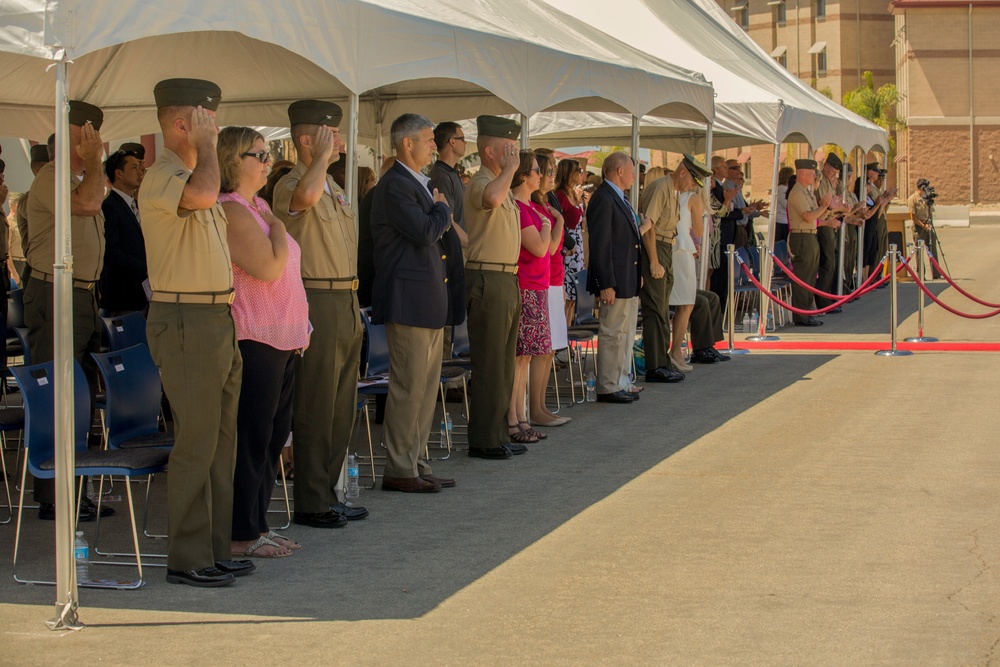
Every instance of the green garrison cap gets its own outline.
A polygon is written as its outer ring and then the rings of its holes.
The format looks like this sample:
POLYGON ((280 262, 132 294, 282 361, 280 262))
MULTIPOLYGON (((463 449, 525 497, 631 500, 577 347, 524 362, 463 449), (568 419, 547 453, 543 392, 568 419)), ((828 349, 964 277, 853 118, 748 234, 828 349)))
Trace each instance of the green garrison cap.
POLYGON ((324 125, 338 128, 343 117, 343 112, 340 106, 332 102, 316 100, 299 100, 289 105, 288 114, 290 125, 305 124, 324 125))
POLYGON ((826 159, 825 164, 827 166, 829 166, 835 169, 839 172, 843 169, 843 162, 837 154, 833 153, 829 153, 826 159))
POLYGON ((49 162, 48 149, 45 144, 38 144, 30 147, 30 162, 49 162))
POLYGON ((103 113, 101 109, 88 103, 72 99, 69 103, 69 124, 82 127, 88 120, 95 129, 99 131, 103 121, 103 113))
POLYGON ((816 160, 810 159, 795 159, 795 165, 796 169, 810 169, 815 170, 818 168, 818 164, 816 160))
POLYGON ((133 154, 140 160, 144 160, 145 154, 145 148, 141 143, 127 142, 119 146, 118 150, 124 152, 133 154))
POLYGON ((880 174, 885 174, 887 170, 885 170, 880 167, 878 162, 871 162, 866 165, 866 171, 874 171, 880 174))
POLYGON ((702 188, 704 184, 703 179, 709 176, 713 173, 701 162, 688 153, 684 153, 682 163, 693 178, 696 184, 702 188))
POLYGON ((160 81, 154 88, 154 97, 157 108, 173 106, 200 106, 208 110, 217 111, 221 100, 221 89, 214 83, 206 80, 185 78, 176 78, 160 81))
POLYGON ((488 115, 482 115, 476 118, 477 128, 477 132, 479 136, 485 136, 516 140, 520 137, 521 129, 520 123, 512 119, 488 115))

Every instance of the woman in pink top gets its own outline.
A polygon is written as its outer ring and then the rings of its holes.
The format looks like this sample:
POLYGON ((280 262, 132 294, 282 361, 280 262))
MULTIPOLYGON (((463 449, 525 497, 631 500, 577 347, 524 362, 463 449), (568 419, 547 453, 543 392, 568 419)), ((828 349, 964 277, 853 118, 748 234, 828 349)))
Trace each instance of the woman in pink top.
POLYGON ((300 272, 300 249, 257 192, 266 182, 271 159, 262 136, 250 127, 227 127, 220 132, 217 145, 221 180, 220 201, 228 219, 227 235, 233 263, 235 297, 231 307, 244 368, 237 420, 237 456, 233 483, 232 554, 274 558, 289 556, 299 544, 270 530, 266 518, 280 455, 291 430, 291 412, 294 382, 293 357, 309 344, 308 307, 300 272))
POLYGON ((513 177, 511 189, 519 207, 521 232, 521 248, 518 260, 518 279, 521 295, 521 306, 514 373, 514 382, 508 417, 509 437, 515 443, 533 443, 547 436, 531 429, 527 417, 525 406, 529 365, 535 366, 533 360, 540 358, 543 364, 551 353, 551 342, 548 313, 548 296, 552 221, 551 214, 531 202, 531 194, 538 189, 540 178, 538 164, 533 152, 521 150, 519 166, 513 177))

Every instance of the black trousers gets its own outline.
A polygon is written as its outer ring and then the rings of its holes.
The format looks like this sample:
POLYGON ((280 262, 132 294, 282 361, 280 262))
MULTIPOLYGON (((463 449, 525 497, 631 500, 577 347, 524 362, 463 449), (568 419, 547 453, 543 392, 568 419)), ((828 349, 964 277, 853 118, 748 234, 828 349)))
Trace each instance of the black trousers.
POLYGON ((243 360, 242 386, 239 401, 237 424, 237 449, 233 490, 232 537, 234 541, 256 540, 259 535, 268 532, 267 511, 275 483, 277 467, 281 453, 291 431, 294 388, 294 352, 279 350, 265 344, 249 340, 240 340, 238 344, 243 360))

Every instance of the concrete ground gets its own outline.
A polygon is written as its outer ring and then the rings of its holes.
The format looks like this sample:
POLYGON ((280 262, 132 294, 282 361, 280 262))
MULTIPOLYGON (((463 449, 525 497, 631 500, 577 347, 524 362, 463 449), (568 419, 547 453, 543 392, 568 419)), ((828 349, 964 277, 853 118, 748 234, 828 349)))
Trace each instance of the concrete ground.
MULTIPOLYGON (((435 465, 435 473, 458 478, 459 486, 428 497, 363 491, 372 518, 332 532, 294 526, 285 532, 305 544, 292 558, 258 562, 259 571, 227 589, 201 590, 165 584, 161 570, 148 570, 149 585, 138 591, 81 590, 80 618, 89 626, 81 632, 50 632, 42 622, 53 615, 54 588, 14 584, 8 555, 0 564, 0 663, 22 665, 352 664, 541 665, 988 665, 999 661, 1000 625, 1000 454, 995 433, 1000 357, 991 353, 922 353, 887 359, 865 352, 755 352, 723 364, 697 367, 682 385, 649 385, 636 405, 578 405, 563 411, 574 419, 524 456, 498 463, 458 456, 435 465)), ((992 228, 942 229, 942 242, 950 267, 967 291, 1000 303, 992 228)), ((783 340, 885 340, 888 327, 888 290, 880 290, 830 317, 820 331, 780 330, 783 340)), ((1000 319, 964 320, 930 307, 926 332, 945 340, 1000 341, 1000 319)), ((29 520, 26 571, 49 572, 50 527, 29 520)), ((915 332, 915 286, 900 289, 901 336, 915 332)), ((939 282, 944 300, 970 312, 985 312, 939 282)), ((128 532, 120 504, 118 517, 105 524, 118 538, 128 532)), ((10 548, 14 529, 0 526, 0 537, 10 548)), ((162 503, 152 513, 162 523, 162 503)))

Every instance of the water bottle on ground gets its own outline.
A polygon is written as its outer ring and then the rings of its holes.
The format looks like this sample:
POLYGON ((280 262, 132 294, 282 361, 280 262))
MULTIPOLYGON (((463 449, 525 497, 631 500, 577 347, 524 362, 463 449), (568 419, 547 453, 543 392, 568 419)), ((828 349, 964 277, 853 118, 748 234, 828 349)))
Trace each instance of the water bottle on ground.
POLYGON ((688 339, 684 339, 681 344, 682 352, 682 357, 685 362, 686 363, 690 362, 691 356, 691 350, 687 340, 688 339))
POLYGON ((585 387, 585 398, 586 402, 596 402, 596 377, 593 372, 589 372, 586 378, 585 387))
POLYGON ((774 331, 775 328, 774 323, 773 313, 768 312, 767 317, 767 331, 774 331))
POLYGON ((750 330, 755 333, 759 331, 759 317, 758 313, 755 309, 750 319, 750 330))
POLYGON ((750 317, 748 312, 744 312, 742 319, 741 325, 742 329, 741 328, 742 332, 746 333, 750 331, 750 317))
POLYGON ((359 467, 356 456, 352 454, 348 456, 347 473, 347 481, 344 494, 346 500, 356 500, 359 496, 359 467))
POLYGON ((76 531, 75 545, 74 550, 76 569, 77 583, 90 581, 89 566, 89 547, 87 541, 85 540, 83 531, 76 531))

